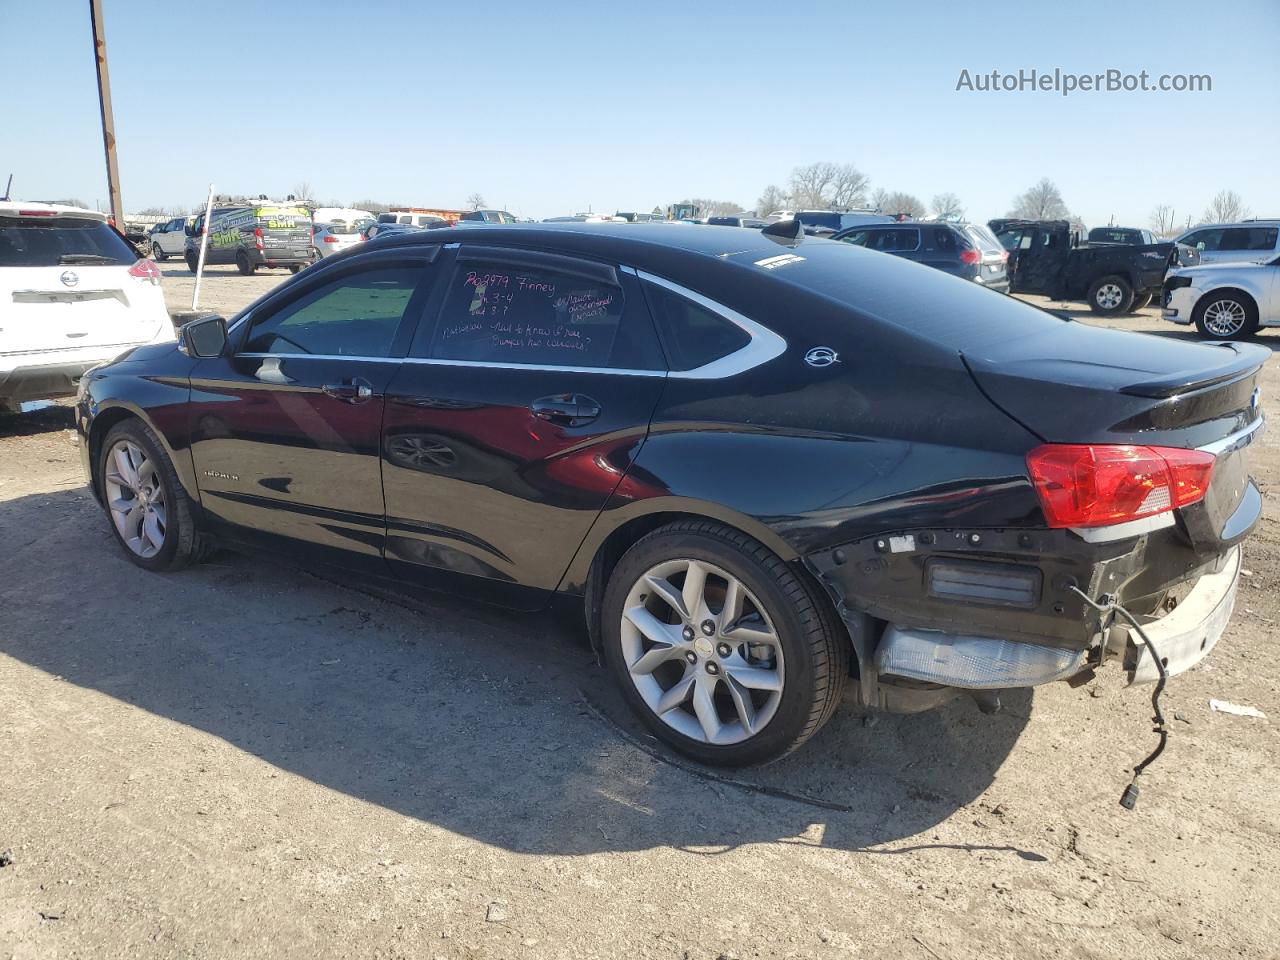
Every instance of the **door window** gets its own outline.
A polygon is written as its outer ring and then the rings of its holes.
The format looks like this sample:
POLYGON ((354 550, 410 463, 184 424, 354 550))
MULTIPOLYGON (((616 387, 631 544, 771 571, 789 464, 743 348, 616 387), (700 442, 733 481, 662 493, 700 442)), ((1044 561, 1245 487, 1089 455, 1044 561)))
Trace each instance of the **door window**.
POLYGON ((1214 252, 1220 250, 1224 232, 1222 229, 1210 229, 1193 232, 1181 242, 1205 252, 1214 252))
POLYGON ((433 359, 493 363, 598 368, 654 369, 659 367, 653 351, 642 348, 632 324, 624 324, 624 290, 606 281, 553 270, 516 265, 494 260, 463 260, 457 265, 435 332, 430 354, 433 359))
POLYGON ((362 357, 387 357, 411 299, 423 276, 423 266, 399 266, 369 268, 337 278, 312 290, 273 313, 255 319, 242 349, 248 353, 298 354, 362 357))
POLYGON ((1223 251, 1269 251, 1275 247, 1277 238, 1277 228, 1232 228, 1224 231, 1219 249, 1223 251))
POLYGON ((949 228, 933 228, 931 232, 933 239, 933 249, 944 252, 954 252, 957 247, 956 236, 949 228))

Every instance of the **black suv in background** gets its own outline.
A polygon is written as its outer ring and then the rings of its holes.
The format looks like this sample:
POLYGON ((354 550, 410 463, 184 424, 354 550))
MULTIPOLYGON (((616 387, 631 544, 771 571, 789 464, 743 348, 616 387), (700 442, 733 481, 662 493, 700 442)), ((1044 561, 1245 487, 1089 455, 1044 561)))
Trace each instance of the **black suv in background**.
POLYGON ((1007 269, 1008 254, 991 232, 981 225, 965 223, 935 223, 908 222, 855 227, 836 234, 834 239, 908 259, 981 284, 1002 293, 1008 293, 1010 285, 1007 269))

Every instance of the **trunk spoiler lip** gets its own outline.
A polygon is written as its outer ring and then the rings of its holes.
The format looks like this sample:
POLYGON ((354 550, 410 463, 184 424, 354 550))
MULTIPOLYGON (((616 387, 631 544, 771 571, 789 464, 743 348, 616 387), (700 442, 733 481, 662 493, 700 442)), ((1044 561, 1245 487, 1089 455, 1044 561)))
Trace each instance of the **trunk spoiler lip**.
POLYGON ((1234 356, 1213 367, 1184 371, 1140 381, 1121 387, 1118 392, 1129 395, 1162 399, 1216 387, 1252 376, 1263 366, 1270 355, 1270 351, 1259 345, 1216 342, 1204 345, 1230 350, 1234 356))

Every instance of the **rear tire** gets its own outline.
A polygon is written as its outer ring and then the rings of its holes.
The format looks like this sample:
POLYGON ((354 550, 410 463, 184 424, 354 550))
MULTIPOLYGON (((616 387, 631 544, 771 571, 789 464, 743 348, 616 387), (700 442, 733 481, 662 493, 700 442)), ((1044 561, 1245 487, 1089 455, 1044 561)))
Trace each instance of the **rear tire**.
POLYGON ((1192 312, 1192 319, 1200 335, 1205 339, 1238 341, 1250 338, 1257 332, 1259 324, 1257 307, 1252 299, 1235 290, 1211 291, 1199 301, 1192 312))
POLYGON ((127 419, 111 428, 101 443, 96 467, 98 488, 101 492, 115 538, 130 561, 152 572, 175 571, 200 560, 206 552, 206 543, 198 531, 191 503, 161 442, 151 429, 139 419, 127 419))
POLYGON ((602 637, 606 662, 628 703, 654 734, 668 745, 702 763, 733 767, 772 762, 799 747, 829 720, 840 701, 850 656, 848 636, 815 586, 759 542, 741 532, 710 521, 688 520, 662 527, 637 542, 621 558, 609 579, 602 607, 602 637))
POLYGON ((1108 275, 1097 279, 1089 287, 1087 298, 1090 309, 1097 314, 1109 316, 1128 312, 1134 300, 1134 291, 1128 280, 1118 275, 1108 275))
POLYGON ((298 274, 304 268, 300 265, 294 265, 289 267, 290 273, 294 275, 298 274))
POLYGON ((167 255, 156 242, 152 244, 152 253, 153 259, 159 262, 163 262, 167 260, 167 255))
POLYGON ((238 271, 243 275, 251 275, 255 272, 256 266, 250 262, 248 257, 243 251, 239 251, 236 256, 236 263, 238 271))

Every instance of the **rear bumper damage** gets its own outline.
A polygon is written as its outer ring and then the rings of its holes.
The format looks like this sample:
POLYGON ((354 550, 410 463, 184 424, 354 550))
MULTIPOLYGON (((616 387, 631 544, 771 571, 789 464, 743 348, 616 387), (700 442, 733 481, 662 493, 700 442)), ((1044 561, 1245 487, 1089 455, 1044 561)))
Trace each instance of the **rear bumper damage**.
POLYGON ((1138 618, 1171 676, 1190 669, 1210 653, 1228 626, 1242 568, 1239 543, 1256 524, 1260 506, 1251 483, 1227 526, 1236 535, 1231 542, 1218 542, 1216 552, 1192 546, 1186 520, 1116 541, 1091 543, 1078 532, 1063 530, 925 532, 873 539, 810 555, 805 561, 832 596, 849 630, 859 674, 857 696, 863 705, 891 712, 912 713, 936 707, 967 691, 983 704, 983 692, 1028 687, 1064 680, 1075 685, 1087 681, 1103 664, 1118 663, 1129 684, 1155 682, 1159 671, 1142 641, 1123 621, 1086 603, 1076 590, 1092 598, 1110 597, 1138 618))

